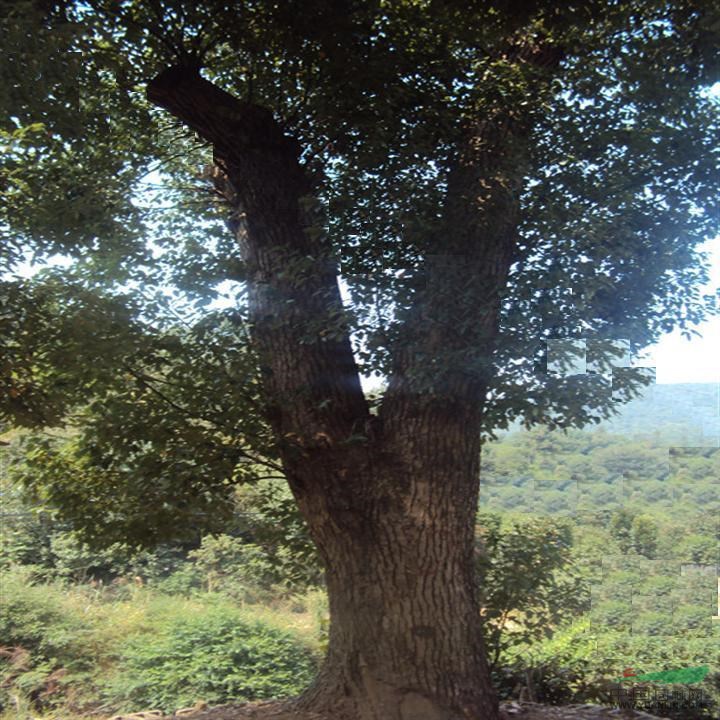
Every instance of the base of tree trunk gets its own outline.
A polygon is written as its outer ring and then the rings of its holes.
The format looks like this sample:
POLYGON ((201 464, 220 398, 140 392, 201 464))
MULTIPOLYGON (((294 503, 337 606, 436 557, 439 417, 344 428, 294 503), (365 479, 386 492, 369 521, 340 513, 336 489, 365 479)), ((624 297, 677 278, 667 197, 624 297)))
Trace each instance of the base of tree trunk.
MULTIPOLYGON (((271 701, 224 705, 200 710, 192 708, 177 711, 173 715, 164 716, 154 711, 150 711, 116 716, 110 720, 360 720, 356 712, 349 713, 339 708, 334 714, 325 713, 321 714, 308 711, 295 711, 293 700, 288 701, 271 701)), ((618 709, 607 706, 585 704, 579 705, 554 706, 522 701, 505 701, 500 704, 500 715, 502 720, 618 720, 618 709)), ((666 720, 668 719, 636 710, 626 709, 623 713, 623 720, 666 720)), ((482 720, 482 718, 469 718, 466 720, 482 720)))

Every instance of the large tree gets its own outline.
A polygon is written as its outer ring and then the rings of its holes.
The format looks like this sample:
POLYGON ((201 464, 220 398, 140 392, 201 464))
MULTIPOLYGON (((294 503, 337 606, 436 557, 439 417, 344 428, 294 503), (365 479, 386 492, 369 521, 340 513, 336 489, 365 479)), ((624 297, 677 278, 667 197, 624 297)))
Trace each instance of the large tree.
POLYGON ((70 421, 79 428, 83 471, 62 472, 62 459, 38 445, 34 457, 54 472, 47 492, 79 524, 111 539, 121 534, 158 538, 210 519, 227 505, 228 489, 262 466, 286 478, 326 569, 332 623, 326 662, 314 685, 295 702, 299 708, 369 720, 498 718, 484 652, 474 579, 473 544, 479 486, 481 439, 514 419, 566 428, 606 415, 648 381, 642 373, 619 367, 618 339, 640 349, 674 326, 688 329, 716 306, 698 293, 707 273, 698 245, 718 229, 718 100, 708 89, 719 75, 720 11, 710 0, 475 2, 416 0, 193 1, 27 0, 3 4, 2 126, 3 261, 3 414, 12 423, 46 426, 70 421), (60 253, 71 262, 28 281, 13 275, 22 259, 60 253), (222 313, 205 308, 219 282, 233 281, 236 305, 222 313), (561 372, 584 339, 591 373, 561 372), (363 394, 360 373, 383 375, 388 383, 379 398, 363 394), (147 177, 165 189, 153 194, 147 177))

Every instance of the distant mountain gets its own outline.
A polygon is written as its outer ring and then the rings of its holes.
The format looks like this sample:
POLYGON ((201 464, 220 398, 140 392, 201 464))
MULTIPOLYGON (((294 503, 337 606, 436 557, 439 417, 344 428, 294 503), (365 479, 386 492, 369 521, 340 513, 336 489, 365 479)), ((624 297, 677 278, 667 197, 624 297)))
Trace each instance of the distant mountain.
MULTIPOLYGON (((699 447, 720 447, 720 383, 679 383, 675 384, 655 384, 648 387, 642 396, 619 407, 619 413, 609 420, 587 425, 582 429, 590 431, 601 428, 610 433, 625 436, 657 437, 670 446, 699 447)), ((506 431, 498 432, 498 438, 522 430, 522 423, 516 419, 506 431)))
MULTIPOLYGON (((675 384, 653 384, 646 388, 642 396, 619 407, 619 415, 598 424, 589 424, 583 429, 590 430, 602 428, 611 433, 628 436, 658 436, 672 446, 699 447, 720 447, 720 383, 679 383, 675 384)), ((498 431, 498 438, 522 430, 521 420, 515 420, 506 431, 498 431)))
POLYGON ((599 424, 609 432, 625 435, 653 435, 658 433, 672 445, 693 446, 720 446, 720 383, 683 383, 679 384, 656 384, 648 387, 643 396, 624 405, 617 416, 599 424))

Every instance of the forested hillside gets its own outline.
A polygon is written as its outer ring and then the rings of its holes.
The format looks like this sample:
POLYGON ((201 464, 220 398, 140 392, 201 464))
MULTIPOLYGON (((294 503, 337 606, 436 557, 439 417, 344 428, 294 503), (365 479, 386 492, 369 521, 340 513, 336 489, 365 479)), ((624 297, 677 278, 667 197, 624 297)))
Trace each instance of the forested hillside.
POLYGON ((481 503, 486 507, 546 514, 579 514, 613 510, 625 506, 681 517, 701 509, 711 512, 720 509, 720 450, 715 446, 671 446, 666 438, 673 428, 658 426, 651 434, 614 434, 603 428, 563 433, 540 429, 530 432, 517 431, 503 438, 501 442, 487 444, 483 456, 484 484, 481 488, 481 503))
MULTIPOLYGON (((715 717, 720 687, 716 580, 720 534, 720 449, 671 447, 665 439, 712 390, 707 386, 659 386, 663 399, 684 398, 677 413, 667 408, 670 425, 656 424, 651 432, 613 434, 605 427, 571 431, 516 431, 484 446, 483 481, 476 531, 477 573, 483 589, 483 611, 494 681, 503 697, 525 697, 547 702, 612 702, 612 682, 628 666, 644 672, 708 665, 712 670, 702 685, 706 706, 663 711, 665 716, 683 720, 715 717)), ((88 547, 69 524, 60 520, 46 500, 23 490, 38 465, 16 434, 3 453, 0 565, 5 590, 0 607, 2 718, 63 718, 157 707, 168 710, 202 701, 251 700, 298 692, 309 679, 327 641, 327 604, 320 565, 285 484, 269 479, 237 490, 234 516, 220 532, 144 551, 117 543, 101 552, 88 547)), ((621 420, 629 428, 642 428, 656 416, 639 402, 621 420)))
MULTIPOLYGON (((680 383, 658 384, 653 383, 642 390, 639 397, 620 405, 615 416, 599 423, 585 425, 585 430, 601 428, 618 435, 640 436, 660 440, 670 446, 715 447, 720 446, 720 383, 680 383)), ((515 422, 508 432, 518 431, 521 427, 521 422, 515 422)), ((507 431, 499 434, 505 435, 507 431)))

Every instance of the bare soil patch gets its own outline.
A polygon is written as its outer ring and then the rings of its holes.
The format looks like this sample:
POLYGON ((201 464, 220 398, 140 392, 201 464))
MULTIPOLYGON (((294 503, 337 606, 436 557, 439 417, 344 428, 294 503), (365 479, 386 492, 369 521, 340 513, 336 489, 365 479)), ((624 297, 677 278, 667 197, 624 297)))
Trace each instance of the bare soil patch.
MULTIPOLYGON (((278 701, 265 701, 252 703, 230 704, 212 707, 199 707, 182 709, 169 716, 163 715, 158 711, 150 711, 116 716, 110 720, 356 720, 349 716, 342 717, 336 714, 331 718, 327 716, 314 713, 293 711, 288 702, 278 701)), ((668 719, 636 710, 614 708, 606 706, 585 704, 581 705, 553 706, 524 701, 509 701, 501 703, 501 713, 504 720, 666 720, 668 719)))

